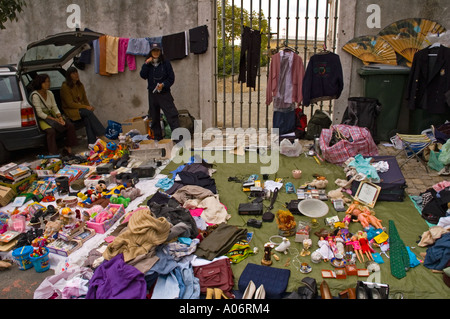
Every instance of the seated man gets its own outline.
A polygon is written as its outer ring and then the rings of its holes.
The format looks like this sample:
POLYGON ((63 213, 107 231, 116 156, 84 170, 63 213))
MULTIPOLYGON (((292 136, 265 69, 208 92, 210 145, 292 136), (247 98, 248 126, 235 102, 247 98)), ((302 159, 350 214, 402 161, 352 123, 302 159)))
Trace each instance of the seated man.
POLYGON ((105 128, 93 112, 94 108, 88 101, 84 86, 80 81, 78 71, 75 67, 70 67, 67 71, 66 80, 61 87, 61 102, 64 113, 73 121, 83 120, 86 128, 88 144, 94 144, 98 138, 103 138, 106 130, 105 128))

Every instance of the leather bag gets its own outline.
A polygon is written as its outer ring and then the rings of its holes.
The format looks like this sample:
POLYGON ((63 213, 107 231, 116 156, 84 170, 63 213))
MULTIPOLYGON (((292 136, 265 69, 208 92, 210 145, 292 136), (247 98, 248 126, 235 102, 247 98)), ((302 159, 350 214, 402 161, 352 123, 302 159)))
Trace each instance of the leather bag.
POLYGON ((228 258, 223 258, 202 266, 193 266, 194 276, 199 279, 200 289, 201 293, 206 294, 207 288, 219 288, 224 292, 227 297, 234 299, 235 295, 231 292, 233 288, 234 284, 234 278, 229 260, 228 258))

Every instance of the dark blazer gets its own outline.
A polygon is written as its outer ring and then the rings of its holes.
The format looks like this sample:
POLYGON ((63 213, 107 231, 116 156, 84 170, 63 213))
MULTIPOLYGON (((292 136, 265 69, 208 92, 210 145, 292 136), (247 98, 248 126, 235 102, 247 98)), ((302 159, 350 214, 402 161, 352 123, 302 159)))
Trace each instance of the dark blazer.
POLYGON ((450 49, 442 45, 434 49, 426 48, 419 51, 414 55, 413 61, 407 87, 407 93, 408 107, 412 110, 420 108, 426 110, 430 113, 437 114, 442 114, 448 112, 449 105, 447 104, 445 95, 450 89, 450 49), (437 55, 434 66, 430 68, 430 60, 429 54, 433 50, 437 55))

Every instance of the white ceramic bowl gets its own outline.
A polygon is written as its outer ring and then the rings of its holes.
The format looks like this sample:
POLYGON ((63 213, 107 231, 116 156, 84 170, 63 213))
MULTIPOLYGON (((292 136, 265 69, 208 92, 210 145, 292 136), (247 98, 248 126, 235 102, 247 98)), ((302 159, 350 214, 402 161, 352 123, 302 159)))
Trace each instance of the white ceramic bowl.
POLYGON ((305 199, 301 201, 300 201, 298 205, 298 210, 299 208, 300 213, 308 217, 315 218, 319 218, 324 216, 328 214, 329 209, 328 205, 321 200, 315 199, 305 199))

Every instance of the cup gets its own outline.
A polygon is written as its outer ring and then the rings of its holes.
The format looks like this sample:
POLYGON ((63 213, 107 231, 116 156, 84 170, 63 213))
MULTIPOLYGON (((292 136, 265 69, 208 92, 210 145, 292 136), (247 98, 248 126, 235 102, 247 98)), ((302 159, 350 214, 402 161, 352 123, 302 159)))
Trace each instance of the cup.
POLYGON ((292 170, 292 175, 294 179, 298 179, 301 178, 302 174, 302 171, 300 170, 292 170))

